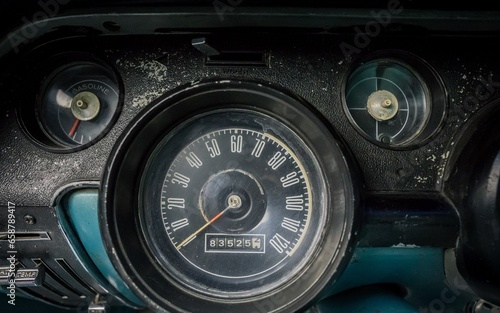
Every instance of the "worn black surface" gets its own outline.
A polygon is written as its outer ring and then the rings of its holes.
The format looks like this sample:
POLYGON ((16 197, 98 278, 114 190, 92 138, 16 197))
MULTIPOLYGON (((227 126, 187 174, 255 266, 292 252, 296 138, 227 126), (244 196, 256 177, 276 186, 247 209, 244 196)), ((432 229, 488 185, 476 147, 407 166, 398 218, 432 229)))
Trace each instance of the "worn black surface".
POLYGON ((358 245, 360 247, 446 247, 451 248, 455 247, 459 231, 459 218, 451 202, 436 193, 408 194, 375 193, 366 195, 363 225, 358 245))
POLYGON ((500 172, 500 132, 499 134, 500 108, 497 101, 491 106, 480 111, 470 122, 470 126, 459 142, 456 151, 457 157, 450 169, 450 174, 445 186, 447 193, 457 208, 461 220, 460 235, 457 245, 457 264, 461 274, 476 293, 482 298, 496 305, 500 305, 500 270, 497 263, 500 258, 500 186, 499 182, 500 172))
POLYGON ((3 102, 0 111, 0 202, 13 201, 21 205, 48 205, 56 190, 69 182, 81 180, 99 180, 109 152, 117 137, 141 108, 171 89, 203 78, 216 77, 237 77, 262 79, 285 87, 307 100, 323 114, 346 141, 361 169, 366 188, 371 191, 432 191, 441 189, 443 175, 454 143, 451 138, 472 112, 497 97, 500 78, 494 49, 489 45, 495 38, 473 38, 450 36, 378 36, 349 63, 338 46, 343 42, 354 44, 352 37, 340 37, 333 35, 277 34, 272 33, 219 35, 216 39, 208 36, 221 50, 248 50, 265 52, 271 65, 267 68, 237 67, 204 67, 204 56, 190 44, 197 35, 162 35, 147 37, 104 37, 76 38, 53 42, 27 54, 20 54, 6 63, 12 70, 2 83, 3 102), (428 62, 442 78, 448 93, 449 110, 441 131, 427 144, 417 149, 403 151, 387 150, 368 142, 353 129, 342 110, 342 84, 351 69, 367 54, 386 49, 399 49, 410 52, 428 62), (123 80, 124 94, 124 108, 117 123, 106 137, 96 144, 80 152, 65 154, 50 153, 39 147, 20 129, 16 107, 20 105, 35 109, 37 86, 27 84, 25 79, 33 76, 30 70, 53 54, 66 50, 87 50, 114 66, 123 80))
POLYGON ((73 309, 84 308, 93 301, 96 295, 109 292, 109 290, 100 284, 93 275, 88 272, 89 264, 84 265, 75 255, 73 250, 77 247, 72 247, 65 234, 59 226, 59 221, 53 208, 47 207, 19 207, 12 204, 8 207, 0 207, 0 229, 4 235, 7 229, 15 230, 13 245, 5 238, 0 238, 0 267, 9 267, 9 257, 14 257, 18 263, 16 268, 34 269, 38 268, 43 278, 40 285, 19 288, 20 297, 22 296, 30 298, 41 299, 46 303, 73 309), (13 224, 7 224, 10 209, 17 218, 13 224), (45 237, 37 237, 37 234, 43 234, 45 237), (31 217, 31 222, 27 223, 29 217, 31 217))

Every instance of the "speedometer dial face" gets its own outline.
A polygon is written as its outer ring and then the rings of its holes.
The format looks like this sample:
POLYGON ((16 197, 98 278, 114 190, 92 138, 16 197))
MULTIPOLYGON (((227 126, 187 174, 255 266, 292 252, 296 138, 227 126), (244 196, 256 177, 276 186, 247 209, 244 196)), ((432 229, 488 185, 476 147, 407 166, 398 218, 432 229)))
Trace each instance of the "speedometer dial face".
POLYGON ((174 275, 180 282, 203 293, 237 295, 261 292, 286 281, 296 273, 310 254, 324 224, 326 207, 320 195, 325 194, 325 183, 314 157, 299 137, 282 123, 271 117, 243 110, 235 110, 230 112, 218 112, 194 118, 180 127, 160 145, 149 165, 144 184, 145 189, 143 213, 145 222, 150 228, 150 238, 166 271, 174 275), (154 182, 147 178, 153 176, 154 182))
MULTIPOLYGON (((167 233, 171 242, 184 258, 199 269, 213 275, 238 278, 261 274, 273 268, 294 252, 303 234, 308 229, 309 186, 308 179, 304 176, 297 159, 284 144, 270 135, 246 129, 239 128, 216 131, 199 138, 181 151, 169 169, 163 186, 161 211, 167 233), (242 261, 242 256, 234 255, 232 263, 226 256, 223 261, 229 261, 227 265, 221 266, 219 254, 268 254, 265 261, 251 267, 235 261, 242 261), (248 155, 256 160, 247 159, 245 165, 241 164, 228 165, 221 151, 221 145, 225 153, 241 154, 243 158, 237 156, 233 159, 246 159, 248 155), (275 208, 263 222, 267 207, 268 194, 283 195, 269 204, 275 208), (188 205, 195 210, 185 209, 186 199, 194 199, 188 205), (280 185, 273 177, 280 177, 280 185), (200 252, 205 253, 203 258, 198 257, 200 252), (266 179, 268 173, 274 176, 266 179), (279 210, 276 206, 280 206, 285 210, 279 210), (193 175, 197 179, 191 182, 193 175), (286 201, 293 204, 286 206, 286 201)), ((263 257, 249 255, 244 257, 262 261, 263 257)))

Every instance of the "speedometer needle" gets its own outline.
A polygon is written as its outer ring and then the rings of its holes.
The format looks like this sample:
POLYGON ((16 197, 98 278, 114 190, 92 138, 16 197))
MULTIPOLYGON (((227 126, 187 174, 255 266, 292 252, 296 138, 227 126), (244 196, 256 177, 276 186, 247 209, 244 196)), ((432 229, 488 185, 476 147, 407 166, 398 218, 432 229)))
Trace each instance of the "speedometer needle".
POLYGON ((201 232, 210 225, 222 216, 228 209, 232 208, 233 207, 229 206, 215 216, 200 228, 189 236, 178 245, 176 247, 177 250, 184 246, 188 243, 201 232))

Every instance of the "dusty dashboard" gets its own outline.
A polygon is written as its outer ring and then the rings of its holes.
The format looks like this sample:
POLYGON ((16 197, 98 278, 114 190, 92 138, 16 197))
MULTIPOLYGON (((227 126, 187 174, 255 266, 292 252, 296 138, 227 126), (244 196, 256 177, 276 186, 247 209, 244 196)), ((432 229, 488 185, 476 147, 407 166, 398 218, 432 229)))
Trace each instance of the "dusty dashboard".
POLYGON ((392 1, 390 6, 358 17, 349 29, 334 25, 346 15, 335 12, 310 14, 277 12, 258 28, 254 9, 234 8, 223 12, 123 14, 77 14, 49 21, 48 31, 34 40, 18 41, 22 29, 9 38, 12 49, 2 57, 2 105, 0 109, 0 205, 0 264, 7 310, 23 312, 38 301, 48 305, 50 313, 57 308, 97 311, 239 312, 288 312, 306 310, 321 312, 353 312, 363 307, 384 312, 496 312, 500 303, 498 181, 499 164, 498 101, 500 79, 494 33, 439 27, 432 31, 410 23, 392 23, 404 8, 392 1), (300 18, 305 26, 291 27, 300 18), (154 35, 143 30, 154 25, 154 35))

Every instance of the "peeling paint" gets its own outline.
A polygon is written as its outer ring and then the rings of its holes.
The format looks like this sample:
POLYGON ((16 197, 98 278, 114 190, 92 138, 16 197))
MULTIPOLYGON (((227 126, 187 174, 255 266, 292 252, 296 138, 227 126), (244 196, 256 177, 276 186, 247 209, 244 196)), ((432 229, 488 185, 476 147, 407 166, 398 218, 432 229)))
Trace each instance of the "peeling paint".
POLYGON ((427 157, 426 161, 427 160, 433 162, 435 162, 437 159, 436 155, 432 154, 431 156, 427 157))
POLYGON ((418 183, 426 183, 429 179, 429 177, 416 176, 415 179, 416 179, 418 183))
POLYGON ((166 88, 163 88, 157 91, 149 91, 137 97, 133 98, 132 102, 132 106, 136 108, 142 108, 146 106, 154 100, 159 97, 164 93, 166 92, 166 88))
POLYGON ((419 246, 414 244, 406 244, 400 243, 396 245, 391 246, 394 248, 419 248, 419 246))

